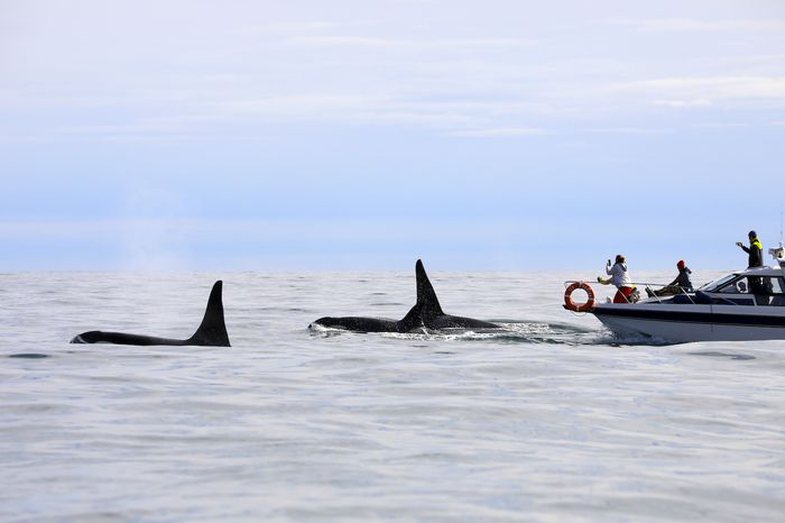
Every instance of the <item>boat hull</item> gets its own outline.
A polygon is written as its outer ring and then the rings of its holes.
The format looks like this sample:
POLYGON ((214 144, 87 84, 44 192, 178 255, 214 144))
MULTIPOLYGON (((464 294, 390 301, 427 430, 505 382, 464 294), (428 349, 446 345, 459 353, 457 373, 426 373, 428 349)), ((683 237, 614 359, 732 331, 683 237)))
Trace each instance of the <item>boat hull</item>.
POLYGON ((641 303, 637 304, 600 304, 592 312, 607 328, 622 336, 646 336, 669 342, 679 343, 698 341, 736 341, 785 339, 785 307, 732 306, 726 305, 669 305, 658 303, 641 303))

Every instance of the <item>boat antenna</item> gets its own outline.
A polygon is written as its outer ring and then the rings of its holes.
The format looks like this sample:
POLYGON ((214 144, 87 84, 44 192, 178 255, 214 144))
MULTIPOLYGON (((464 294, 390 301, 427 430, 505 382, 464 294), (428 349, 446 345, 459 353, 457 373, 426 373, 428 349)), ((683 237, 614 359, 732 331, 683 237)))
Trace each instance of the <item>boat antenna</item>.
POLYGON ((781 207, 780 218, 780 240, 778 249, 770 249, 769 252, 775 259, 779 264, 781 268, 785 271, 785 248, 783 245, 783 211, 781 207))

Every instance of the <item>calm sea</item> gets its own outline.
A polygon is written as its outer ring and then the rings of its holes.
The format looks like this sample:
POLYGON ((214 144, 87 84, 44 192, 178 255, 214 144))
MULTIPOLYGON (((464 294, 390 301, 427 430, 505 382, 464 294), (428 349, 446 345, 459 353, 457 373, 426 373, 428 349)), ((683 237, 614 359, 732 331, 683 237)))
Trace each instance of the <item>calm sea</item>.
MULTIPOLYGON (((153 274, 41 273, 0 275, 0 521, 411 521, 740 521, 785 521, 785 342, 701 343, 667 346, 612 338, 593 317, 562 310, 563 280, 580 275, 527 273, 430 273, 445 312, 505 323, 504 334, 364 334, 308 331, 309 322, 323 315, 403 316, 414 302, 414 270, 400 273, 224 274, 153 274), (67 344, 74 334, 99 329, 186 338, 199 324, 213 280, 224 279, 224 303, 232 348, 140 347, 67 344)), ((669 280, 671 273, 644 277, 657 281, 669 280)))

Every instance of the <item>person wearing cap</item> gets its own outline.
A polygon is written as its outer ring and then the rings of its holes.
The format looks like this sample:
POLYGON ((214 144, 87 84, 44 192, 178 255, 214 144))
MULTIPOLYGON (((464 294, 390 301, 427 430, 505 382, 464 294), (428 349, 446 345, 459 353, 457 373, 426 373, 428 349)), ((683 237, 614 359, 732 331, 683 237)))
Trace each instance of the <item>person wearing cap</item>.
MULTIPOLYGON (((748 268, 763 267, 763 246, 754 230, 750 230, 748 234, 750 245, 749 247, 744 246, 741 241, 735 244, 748 253, 748 268)), ((760 277, 754 276, 748 276, 749 289, 752 294, 759 295, 765 294, 766 290, 760 277)))
POLYGON ((656 291, 653 291, 647 287, 646 291, 649 297, 660 296, 668 296, 692 292, 693 288, 690 277, 691 271, 686 265, 685 260, 679 260, 676 265, 679 271, 678 276, 670 283, 661 289, 656 291))
POLYGON ((613 303, 634 303, 637 299, 636 287, 632 286, 628 272, 626 263, 626 259, 623 255, 618 254, 615 259, 615 264, 612 265, 609 259, 606 266, 606 274, 610 276, 609 278, 598 277, 597 281, 602 284, 611 284, 617 287, 618 291, 614 297, 613 303))
POLYGON ((748 255, 748 268, 759 267, 763 267, 763 246, 757 236, 756 232, 753 230, 748 233, 748 237, 751 245, 747 247, 741 242, 736 242, 736 245, 746 252, 748 255))

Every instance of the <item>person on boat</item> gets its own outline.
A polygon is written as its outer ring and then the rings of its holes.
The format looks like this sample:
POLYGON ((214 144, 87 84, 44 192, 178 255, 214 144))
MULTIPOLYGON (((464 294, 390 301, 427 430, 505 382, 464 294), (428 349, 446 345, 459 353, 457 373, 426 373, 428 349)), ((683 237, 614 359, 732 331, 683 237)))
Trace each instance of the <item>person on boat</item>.
POLYGON ((609 259, 606 265, 606 274, 610 276, 609 278, 598 277, 597 281, 603 285, 611 284, 617 287, 617 292, 613 299, 613 303, 633 303, 637 301, 635 295, 637 290, 636 287, 632 286, 626 263, 626 259, 623 255, 618 254, 615 259, 615 264, 612 265, 609 259))
POLYGON ((753 230, 748 233, 750 244, 749 248, 741 242, 736 242, 736 245, 746 252, 748 255, 748 268, 759 267, 763 267, 763 246, 757 236, 756 232, 753 230))
MULTIPOLYGON (((763 267, 763 246, 754 230, 750 230, 748 234, 750 245, 749 247, 744 246, 742 242, 738 242, 735 244, 748 253, 748 268, 763 267)), ((750 293, 757 295, 762 295, 766 293, 763 283, 759 277, 749 275, 748 280, 750 293)))
POLYGON ((678 276, 670 283, 661 289, 656 291, 653 291, 647 287, 646 291, 649 297, 659 296, 658 297, 675 295, 692 292, 693 288, 690 277, 691 271, 686 265, 685 260, 679 260, 676 265, 679 272, 678 276))

